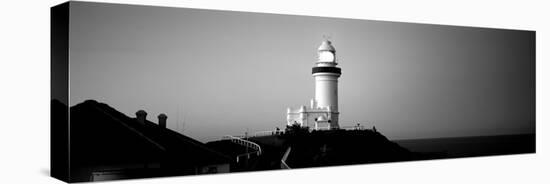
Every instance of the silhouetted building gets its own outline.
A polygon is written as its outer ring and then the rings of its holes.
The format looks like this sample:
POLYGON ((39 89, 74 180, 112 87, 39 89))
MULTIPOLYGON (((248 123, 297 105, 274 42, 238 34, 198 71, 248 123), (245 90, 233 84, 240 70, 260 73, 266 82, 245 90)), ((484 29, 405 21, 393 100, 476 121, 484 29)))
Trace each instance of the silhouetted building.
MULTIPOLYGON (((89 100, 70 108, 70 139, 69 176, 70 182, 104 180, 164 176, 229 172, 231 158, 208 148, 203 143, 166 128, 166 122, 167 116, 163 114, 159 115, 159 125, 147 120, 147 113, 142 110, 136 112, 137 118, 130 118, 105 104, 89 100)), ((52 109, 57 108, 62 109, 67 107, 57 101, 52 101, 52 109)), ((52 112, 62 112, 53 109, 52 112)))

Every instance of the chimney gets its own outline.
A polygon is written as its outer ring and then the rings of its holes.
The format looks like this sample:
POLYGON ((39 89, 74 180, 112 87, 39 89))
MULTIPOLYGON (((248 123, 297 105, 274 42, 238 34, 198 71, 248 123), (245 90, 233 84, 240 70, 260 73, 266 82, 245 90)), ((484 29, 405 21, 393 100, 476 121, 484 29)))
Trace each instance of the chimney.
POLYGON ((158 123, 159 127, 164 129, 165 127, 166 129, 166 121, 167 117, 166 115, 162 113, 163 114, 159 114, 158 117, 158 123))
POLYGON ((144 110, 140 110, 136 112, 136 117, 138 121, 139 122, 143 124, 145 124, 145 122, 147 114, 144 110))

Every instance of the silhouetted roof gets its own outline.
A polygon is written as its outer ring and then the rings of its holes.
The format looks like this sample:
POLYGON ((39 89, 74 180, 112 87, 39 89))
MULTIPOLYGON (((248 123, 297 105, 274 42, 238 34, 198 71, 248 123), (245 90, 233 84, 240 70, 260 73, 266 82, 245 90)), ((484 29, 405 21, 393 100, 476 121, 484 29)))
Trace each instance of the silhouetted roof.
MULTIPOLYGON (((75 144, 74 149, 77 149, 70 156, 80 153, 87 160, 98 162, 107 162, 115 160, 126 160, 130 163, 144 161, 156 161, 160 160, 172 163, 182 163, 181 167, 192 166, 203 166, 213 164, 229 163, 230 158, 222 154, 210 149, 203 143, 181 134, 166 128, 160 128, 157 124, 147 120, 143 123, 139 123, 135 118, 131 118, 118 111, 104 103, 99 103, 93 100, 88 100, 84 102, 71 107, 71 139, 75 144)), ((77 155, 74 158, 78 158, 81 156, 77 155)), ((138 111, 141 113, 146 111, 138 111)))

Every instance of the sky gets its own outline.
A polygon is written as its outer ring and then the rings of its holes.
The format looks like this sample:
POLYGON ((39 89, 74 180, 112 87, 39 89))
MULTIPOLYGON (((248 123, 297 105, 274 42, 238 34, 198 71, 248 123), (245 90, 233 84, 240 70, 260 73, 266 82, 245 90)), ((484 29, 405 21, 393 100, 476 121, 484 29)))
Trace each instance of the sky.
POLYGON ((92 99, 105 103, 131 117, 140 109, 147 111, 149 120, 157 123, 157 114, 164 113, 168 116, 167 127, 201 141, 217 140, 224 135, 242 135, 286 126, 286 108, 309 104, 309 100, 314 97, 314 80, 310 72, 317 58, 317 48, 323 40, 323 35, 328 35, 334 46, 342 75, 339 79, 339 96, 340 126, 350 126, 360 123, 368 127, 373 126, 390 139, 404 139, 535 133, 535 31, 525 31, 403 23, 348 19, 177 8, 72 2, 70 14, 69 52, 70 72, 70 106, 92 99))

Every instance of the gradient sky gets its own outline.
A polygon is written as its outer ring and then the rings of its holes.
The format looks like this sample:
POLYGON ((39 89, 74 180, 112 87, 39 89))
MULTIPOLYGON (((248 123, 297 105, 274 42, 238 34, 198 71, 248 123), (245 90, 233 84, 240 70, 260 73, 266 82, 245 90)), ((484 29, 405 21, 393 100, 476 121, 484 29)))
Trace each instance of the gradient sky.
POLYGON ((403 139, 526 133, 535 133, 535 32, 529 31, 505 30, 329 18, 159 7, 72 2, 70 16, 70 106, 92 98, 105 103, 133 118, 137 110, 144 109, 149 113, 148 119, 157 122, 156 116, 162 112, 168 115, 168 127, 202 141, 214 140, 226 134, 241 135, 247 130, 251 132, 269 130, 286 125, 286 108, 309 104, 309 100, 314 97, 314 81, 310 71, 317 57, 316 49, 326 35, 330 35, 342 70, 339 87, 340 126, 352 126, 358 122, 366 126, 374 126, 390 139, 403 139))

